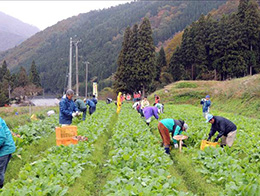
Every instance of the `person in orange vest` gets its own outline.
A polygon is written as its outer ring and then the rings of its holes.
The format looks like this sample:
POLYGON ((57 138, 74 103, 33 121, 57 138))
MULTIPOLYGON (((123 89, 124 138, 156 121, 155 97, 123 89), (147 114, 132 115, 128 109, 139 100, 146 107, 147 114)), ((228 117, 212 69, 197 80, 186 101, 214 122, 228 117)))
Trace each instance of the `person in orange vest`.
POLYGON ((126 99, 128 101, 132 100, 131 99, 131 95, 128 93, 127 92, 126 99))
POLYGON ((160 103, 160 97, 159 96, 155 94, 155 104, 160 103))

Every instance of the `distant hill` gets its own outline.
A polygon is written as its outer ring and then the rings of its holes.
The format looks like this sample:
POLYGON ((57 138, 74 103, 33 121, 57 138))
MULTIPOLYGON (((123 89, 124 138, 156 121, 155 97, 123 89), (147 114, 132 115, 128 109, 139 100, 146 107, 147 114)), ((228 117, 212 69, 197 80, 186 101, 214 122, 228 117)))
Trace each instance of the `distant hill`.
POLYGON ((3 51, 14 47, 18 45, 31 36, 40 31, 38 28, 31 25, 25 23, 21 21, 2 12, 0 12, 0 51, 3 51))
MULTIPOLYGON (((136 23, 139 25, 143 18, 147 17, 150 19, 154 35, 153 35, 155 45, 159 45, 171 37, 176 33, 183 30, 186 26, 197 20, 201 14, 206 14, 213 9, 216 9, 226 1, 137 1, 97 11, 93 11, 75 16, 59 22, 55 25, 45 29, 44 31, 39 32, 18 46, 5 52, 0 54, 0 62, 6 60, 8 67, 13 72, 17 72, 20 66, 24 66, 28 70, 33 60, 35 60, 45 92, 56 93, 62 93, 66 87, 69 59, 69 41, 72 36, 74 41, 81 38, 82 42, 78 44, 79 50, 79 81, 84 83, 85 73, 85 66, 83 61, 89 61, 89 80, 97 79, 100 89, 108 85, 103 82, 115 72, 117 67, 116 61, 121 47, 124 31, 127 26, 132 26, 136 23)), ((82 83, 80 87, 80 94, 84 94, 84 87, 82 83)), ((73 70, 73 86, 75 83, 75 70, 73 70)), ((73 47, 74 52, 76 47, 73 47)))

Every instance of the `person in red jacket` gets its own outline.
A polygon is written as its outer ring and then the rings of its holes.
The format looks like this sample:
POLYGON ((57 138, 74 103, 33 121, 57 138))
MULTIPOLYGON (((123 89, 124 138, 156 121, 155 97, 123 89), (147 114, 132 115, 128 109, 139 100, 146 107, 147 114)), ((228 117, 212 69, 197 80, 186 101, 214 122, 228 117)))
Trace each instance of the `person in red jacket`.
POLYGON ((160 97, 159 96, 155 94, 155 104, 160 103, 160 97))

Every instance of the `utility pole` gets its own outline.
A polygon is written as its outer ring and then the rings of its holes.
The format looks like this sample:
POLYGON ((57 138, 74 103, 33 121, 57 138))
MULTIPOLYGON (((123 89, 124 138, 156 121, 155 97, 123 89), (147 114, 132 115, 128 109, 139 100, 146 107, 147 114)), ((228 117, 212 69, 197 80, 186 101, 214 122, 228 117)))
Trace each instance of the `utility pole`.
POLYGON ((8 85, 8 89, 9 95, 9 99, 11 99, 11 87, 9 83, 8 85))
POLYGON ((87 97, 87 89, 88 75, 88 68, 89 62, 85 62, 86 64, 86 81, 85 94, 86 99, 87 97))
POLYGON ((69 67, 68 82, 68 89, 72 89, 72 37, 70 37, 70 48, 69 63, 69 67))
POLYGON ((79 41, 75 41, 76 51, 76 96, 79 96, 79 86, 78 71, 78 43, 82 42, 80 41, 82 40, 77 40, 79 41))

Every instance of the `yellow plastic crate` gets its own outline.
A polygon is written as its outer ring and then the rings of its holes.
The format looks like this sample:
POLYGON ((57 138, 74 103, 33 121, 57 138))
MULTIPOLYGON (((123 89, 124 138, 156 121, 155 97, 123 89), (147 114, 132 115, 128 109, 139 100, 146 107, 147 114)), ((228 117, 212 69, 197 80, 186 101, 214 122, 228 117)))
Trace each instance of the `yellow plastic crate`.
POLYGON ((76 140, 71 137, 72 138, 63 138, 57 139, 56 137, 56 145, 58 146, 62 145, 67 146, 71 144, 78 144, 78 140, 76 140))
POLYGON ((63 127, 57 127, 55 128, 56 134, 56 145, 58 146, 62 145, 66 146, 70 144, 76 144, 79 142, 71 137, 77 136, 77 126, 65 126, 63 127))
POLYGON ((214 147, 219 146, 219 143, 217 142, 211 142, 206 140, 202 140, 200 148, 202 150, 204 150, 205 147, 210 147, 208 146, 214 147))
POLYGON ((63 138, 77 136, 77 126, 64 126, 62 127, 56 127, 55 132, 56 130, 56 138, 60 139, 63 138))

